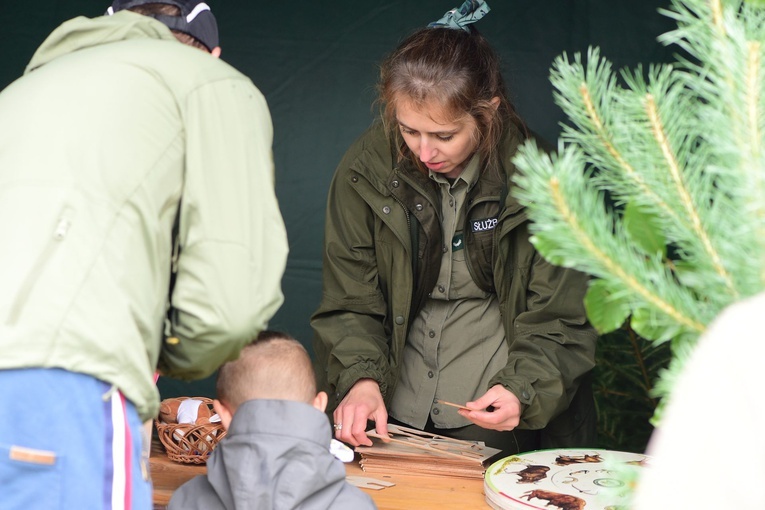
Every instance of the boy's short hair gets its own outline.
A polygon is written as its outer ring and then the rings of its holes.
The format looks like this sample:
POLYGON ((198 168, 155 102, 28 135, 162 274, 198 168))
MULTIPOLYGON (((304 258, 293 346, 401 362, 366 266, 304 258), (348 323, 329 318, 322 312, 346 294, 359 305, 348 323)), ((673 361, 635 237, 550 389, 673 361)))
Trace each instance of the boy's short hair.
POLYGON ((209 52, 219 45, 219 39, 217 22, 208 5, 202 0, 115 0, 107 10, 106 14, 110 15, 121 10, 130 10, 139 14, 152 17, 165 24, 181 42, 204 49, 209 52))
POLYGON ((251 343, 243 348, 238 359, 226 363, 219 369, 216 384, 217 397, 235 409, 245 401, 256 399, 269 399, 290 400, 311 403, 317 394, 315 373, 309 356, 305 348, 296 340, 285 333, 269 330, 265 330, 251 343))

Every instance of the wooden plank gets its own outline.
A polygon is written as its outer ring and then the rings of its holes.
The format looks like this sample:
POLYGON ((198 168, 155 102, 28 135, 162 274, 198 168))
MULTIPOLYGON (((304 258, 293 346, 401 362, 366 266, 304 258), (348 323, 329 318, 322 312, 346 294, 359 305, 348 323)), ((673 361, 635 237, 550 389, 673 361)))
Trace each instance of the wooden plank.
POLYGON ((161 444, 156 438, 152 444, 150 460, 150 469, 154 492, 153 493, 154 510, 163 510, 168 503, 175 489, 195 476, 206 473, 206 468, 204 465, 184 464, 172 461, 167 456, 161 444))

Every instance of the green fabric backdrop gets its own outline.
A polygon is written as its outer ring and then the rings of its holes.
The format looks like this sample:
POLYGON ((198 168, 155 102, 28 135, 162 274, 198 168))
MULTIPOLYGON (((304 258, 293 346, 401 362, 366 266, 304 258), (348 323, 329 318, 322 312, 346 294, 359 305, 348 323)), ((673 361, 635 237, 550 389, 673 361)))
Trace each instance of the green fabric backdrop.
MULTIPOLYGON (((311 349, 309 317, 319 302, 323 219, 326 192, 335 166, 348 146, 372 120, 377 63, 405 34, 438 18, 461 0, 335 1, 298 0, 291 2, 208 0, 220 23, 222 58, 248 75, 267 97, 275 128, 274 154, 277 174, 277 190, 290 241, 290 254, 283 284, 286 301, 271 323, 271 328, 286 330, 311 349)), ((657 43, 656 36, 673 28, 673 22, 656 11, 670 3, 666 0, 490 0, 492 12, 477 25, 503 57, 505 76, 517 107, 532 129, 551 140, 556 140, 563 116, 553 101, 548 76, 553 59, 563 52, 586 51, 588 46, 599 46, 616 68, 670 60, 673 52, 657 43)), ((37 0, 30 2, 4 0, 0 15, 0 46, 5 50, 0 72, 0 89, 20 75, 33 52, 47 34, 61 22, 77 15, 95 16, 103 13, 108 3, 90 0, 37 0)), ((191 383, 160 379, 162 395, 213 395, 212 378, 191 383)))

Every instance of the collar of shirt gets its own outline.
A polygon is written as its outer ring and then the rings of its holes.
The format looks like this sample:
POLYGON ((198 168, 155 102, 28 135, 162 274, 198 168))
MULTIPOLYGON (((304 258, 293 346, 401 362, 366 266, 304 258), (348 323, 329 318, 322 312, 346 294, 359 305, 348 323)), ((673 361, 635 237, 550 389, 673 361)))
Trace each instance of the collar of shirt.
POLYGON ((449 182, 453 188, 459 180, 464 181, 470 190, 476 184, 480 176, 479 165, 481 160, 477 152, 470 159, 458 178, 457 178, 452 182, 441 174, 429 170, 429 177, 435 181, 443 183, 449 182))

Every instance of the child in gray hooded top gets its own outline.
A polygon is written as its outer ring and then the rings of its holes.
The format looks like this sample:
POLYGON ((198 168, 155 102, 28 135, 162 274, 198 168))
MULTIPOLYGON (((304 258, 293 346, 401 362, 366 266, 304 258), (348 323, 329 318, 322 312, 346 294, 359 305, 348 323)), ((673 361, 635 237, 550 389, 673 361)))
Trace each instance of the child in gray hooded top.
POLYGON ((327 393, 316 391, 315 375, 308 354, 300 343, 283 333, 263 331, 255 341, 243 349, 238 359, 223 365, 219 370, 216 388, 218 399, 214 401, 214 407, 227 431, 227 435, 216 448, 207 462, 207 474, 194 478, 180 487, 174 494, 169 504, 169 510, 184 509, 339 509, 360 510, 377 508, 369 496, 346 482, 344 465, 330 453, 331 432, 329 422, 324 412, 327 402, 327 393))

